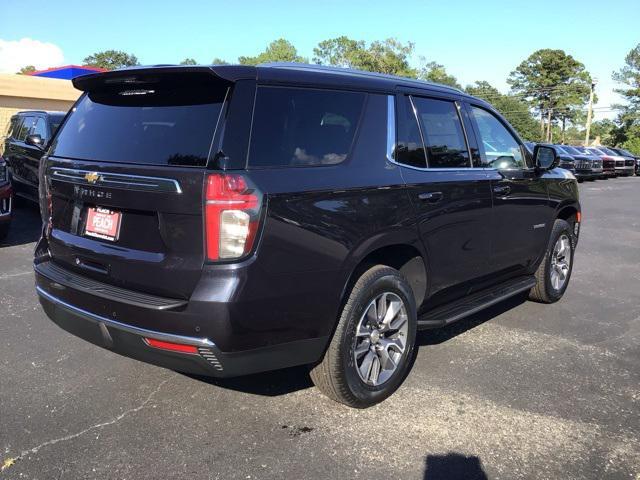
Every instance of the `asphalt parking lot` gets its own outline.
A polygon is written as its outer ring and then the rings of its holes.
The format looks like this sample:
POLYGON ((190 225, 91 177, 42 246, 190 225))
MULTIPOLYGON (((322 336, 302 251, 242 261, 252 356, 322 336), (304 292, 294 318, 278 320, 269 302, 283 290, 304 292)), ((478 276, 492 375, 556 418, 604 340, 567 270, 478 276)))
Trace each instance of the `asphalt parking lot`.
POLYGON ((105 478, 134 479, 157 478, 225 479, 380 478, 415 479, 551 478, 564 479, 640 478, 640 177, 582 183, 583 226, 571 284, 563 300, 549 307, 517 298, 442 330, 421 333, 418 360, 403 387, 386 402, 365 411, 352 410, 327 400, 313 387, 304 368, 215 382, 191 377, 127 359, 74 338, 47 320, 34 294, 31 256, 40 225, 36 208, 18 208, 12 232, 0 249, 0 465, 5 465, 0 478, 55 479, 105 478))

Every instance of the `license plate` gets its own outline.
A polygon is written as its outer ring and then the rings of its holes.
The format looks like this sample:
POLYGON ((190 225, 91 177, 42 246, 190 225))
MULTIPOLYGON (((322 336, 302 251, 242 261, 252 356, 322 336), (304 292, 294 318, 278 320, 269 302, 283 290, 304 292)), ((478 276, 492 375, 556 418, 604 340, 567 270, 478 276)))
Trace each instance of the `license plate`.
POLYGON ((122 214, 119 212, 99 207, 89 208, 85 230, 85 235, 111 241, 115 241, 118 239, 122 214))

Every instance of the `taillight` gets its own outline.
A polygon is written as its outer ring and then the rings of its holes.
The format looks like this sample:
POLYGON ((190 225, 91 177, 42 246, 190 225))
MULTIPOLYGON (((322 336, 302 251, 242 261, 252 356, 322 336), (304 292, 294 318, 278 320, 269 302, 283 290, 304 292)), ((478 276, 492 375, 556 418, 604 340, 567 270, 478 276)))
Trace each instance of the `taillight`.
POLYGON ((246 178, 239 174, 221 173, 215 173, 208 176, 206 181, 205 198, 205 226, 207 259, 211 261, 236 259, 246 256, 251 250, 257 234, 262 196, 258 190, 250 186, 246 178))

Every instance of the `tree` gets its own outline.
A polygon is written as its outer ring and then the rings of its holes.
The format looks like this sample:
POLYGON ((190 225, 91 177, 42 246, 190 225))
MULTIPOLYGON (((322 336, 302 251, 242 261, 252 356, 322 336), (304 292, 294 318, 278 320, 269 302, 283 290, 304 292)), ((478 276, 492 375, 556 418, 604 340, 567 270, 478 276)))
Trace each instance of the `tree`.
POLYGON ((28 66, 23 67, 19 70, 18 74, 24 75, 28 75, 36 71, 36 70, 35 66, 31 65, 26 65, 28 66))
POLYGON ((590 135, 594 138, 599 138, 600 142, 604 145, 615 146, 616 124, 612 120, 608 119, 601 120, 595 121, 591 124, 590 135))
POLYGON ((466 87, 466 91, 470 94, 483 99, 492 104, 498 111, 502 113, 509 122, 515 129, 525 140, 534 141, 541 141, 540 134, 536 121, 534 119, 526 102, 515 96, 502 94, 494 87, 485 81, 476 81, 474 85, 470 85, 466 87))
POLYGON ((212 66, 213 65, 229 65, 229 63, 223 59, 216 57, 211 61, 212 66))
POLYGON ((280 38, 270 43, 265 51, 253 57, 242 56, 238 58, 239 63, 245 65, 254 65, 271 62, 288 62, 307 63, 307 59, 298 55, 296 48, 288 41, 282 38, 280 38))
POLYGON ((101 68, 108 70, 112 70, 125 67, 139 65, 138 59, 135 55, 126 53, 126 52, 114 50, 108 50, 95 53, 87 57, 83 61, 83 65, 101 68))
POLYGON ((544 116, 546 116, 547 128, 546 136, 547 142, 551 140, 551 125, 555 120, 571 118, 570 112, 577 107, 582 107, 587 102, 590 91, 591 79, 583 64, 561 50, 542 49, 533 53, 512 71, 507 81, 511 87, 513 92, 528 101, 530 105, 538 110, 541 119, 540 128, 544 130, 544 116))
POLYGON ((625 65, 618 71, 613 73, 613 79, 623 85, 622 88, 614 90, 623 96, 628 104, 619 107, 621 111, 616 120, 617 128, 613 131, 614 141, 616 145, 620 145, 638 155, 640 155, 640 43, 629 52, 625 58, 625 65))
POLYGON ((314 50, 314 56, 313 61, 318 64, 358 69, 368 71, 416 78, 418 72, 409 65, 409 58, 413 52, 415 46, 411 42, 404 44, 393 38, 389 38, 383 41, 375 41, 367 46, 366 42, 353 40, 345 36, 342 36, 320 42, 314 50))
POLYGON ((197 65, 197 61, 195 59, 191 58, 185 58, 184 60, 180 62, 180 65, 197 65))
POLYGON ((432 61, 425 64, 421 69, 418 75, 419 78, 425 80, 432 82, 446 85, 460 89, 462 88, 455 77, 447 73, 444 66, 434 61, 432 61))

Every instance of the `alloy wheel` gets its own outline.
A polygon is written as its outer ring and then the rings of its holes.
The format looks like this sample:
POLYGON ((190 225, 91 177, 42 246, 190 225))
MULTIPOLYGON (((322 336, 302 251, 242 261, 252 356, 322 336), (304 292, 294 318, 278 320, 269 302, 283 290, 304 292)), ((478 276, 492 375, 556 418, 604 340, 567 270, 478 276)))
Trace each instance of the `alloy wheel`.
POLYGON ((552 287, 558 291, 562 289, 566 283, 569 275, 571 263, 571 244, 568 235, 562 234, 555 243, 551 258, 550 278, 552 287))
POLYGON ((378 386, 388 381, 394 374, 405 359, 404 352, 407 347, 408 323, 407 311, 403 300, 393 292, 384 292, 371 301, 357 325, 356 336, 353 348, 353 355, 357 372, 361 380, 370 386, 378 386))

